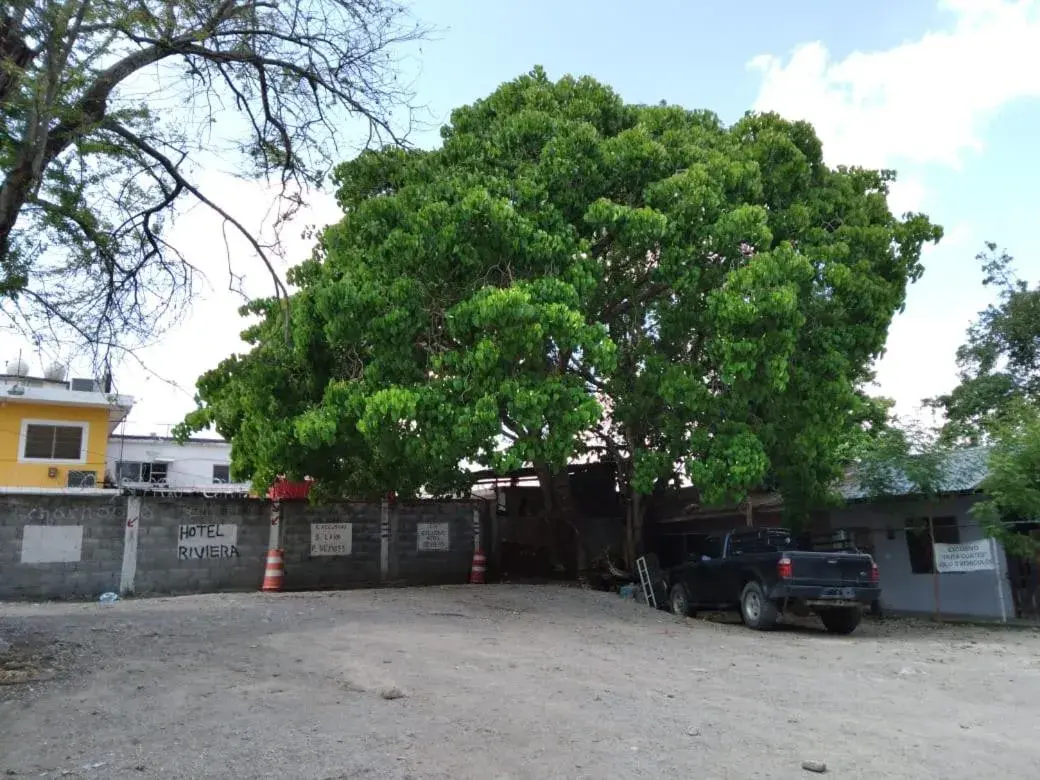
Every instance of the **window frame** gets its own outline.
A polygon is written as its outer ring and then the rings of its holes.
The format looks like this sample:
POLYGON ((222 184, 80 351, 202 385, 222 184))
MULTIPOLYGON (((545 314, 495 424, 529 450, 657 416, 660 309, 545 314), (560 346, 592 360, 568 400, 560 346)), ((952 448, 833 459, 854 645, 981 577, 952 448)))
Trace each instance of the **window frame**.
POLYGON ((146 463, 139 461, 117 460, 115 466, 115 475, 116 483, 120 485, 127 483, 137 483, 141 482, 142 467, 146 463), (121 466, 132 464, 137 466, 136 479, 124 479, 121 475, 121 466))
POLYGON ((90 423, 82 421, 71 421, 47 419, 36 419, 26 418, 21 421, 19 440, 18 463, 35 464, 62 464, 75 465, 87 463, 90 423), (25 452, 29 426, 38 426, 54 428, 63 427, 75 427, 81 429, 80 456, 75 459, 26 457, 25 452))
POLYGON ((89 489, 98 487, 97 476, 97 471, 92 469, 84 469, 80 470, 74 469, 70 469, 66 471, 66 487, 77 489, 89 489), (90 485, 81 484, 75 485, 70 484, 71 479, 73 474, 81 475, 90 475, 90 485))
POLYGON ((220 463, 213 463, 211 470, 211 476, 212 484, 231 484, 230 469, 230 464, 220 463), (216 472, 218 468, 224 470, 227 479, 219 479, 216 472))
POLYGON ((147 461, 149 469, 148 484, 159 485, 169 485, 169 475, 171 462, 160 460, 147 461), (156 479, 156 468, 158 465, 161 477, 156 479))
POLYGON ((952 544, 962 544, 961 540, 960 527, 956 516, 945 515, 932 518, 933 538, 933 545, 937 543, 952 544))
POLYGON ((135 461, 131 460, 118 460, 115 467, 115 476, 118 484, 155 484, 164 485, 168 484, 171 461, 160 460, 135 461), (135 464, 137 468, 137 479, 127 480, 120 478, 120 466, 135 464), (156 465, 160 467, 161 478, 157 480, 155 476, 156 465))
POLYGON ((932 575, 936 573, 934 547, 936 543, 960 544, 960 534, 959 517, 952 515, 932 516, 930 524, 927 517, 915 516, 906 519, 904 525, 904 541, 907 551, 909 567, 912 575, 932 575), (919 557, 915 556, 912 547, 917 547, 919 557), (938 541, 937 537, 943 538, 944 541, 938 541), (954 541, 945 541, 951 537, 954 541), (914 542, 910 542, 913 536, 914 542))

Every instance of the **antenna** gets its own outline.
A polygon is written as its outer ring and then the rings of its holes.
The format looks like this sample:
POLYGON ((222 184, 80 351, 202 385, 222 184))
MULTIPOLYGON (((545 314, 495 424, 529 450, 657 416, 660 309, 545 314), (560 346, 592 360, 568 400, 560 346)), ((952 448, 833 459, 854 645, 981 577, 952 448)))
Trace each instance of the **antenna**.
POLYGON ((17 377, 19 381, 17 381, 8 389, 7 394, 14 396, 23 396, 25 393, 25 388, 20 379, 28 375, 29 368, 27 363, 22 360, 22 354, 20 349, 18 356, 13 363, 13 372, 12 369, 12 361, 9 361, 7 365, 9 374, 12 374, 17 377))

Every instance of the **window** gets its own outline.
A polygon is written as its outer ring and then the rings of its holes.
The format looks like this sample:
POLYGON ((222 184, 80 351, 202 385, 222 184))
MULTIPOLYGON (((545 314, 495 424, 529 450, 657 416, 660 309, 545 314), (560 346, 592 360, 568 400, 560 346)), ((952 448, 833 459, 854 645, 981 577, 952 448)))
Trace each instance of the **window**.
POLYGON ((797 545, 790 532, 783 529, 765 529, 757 536, 755 552, 776 552, 796 549, 797 545))
POLYGON ((767 553, 793 549, 797 547, 788 531, 781 529, 763 529, 757 530, 735 532, 730 535, 728 549, 726 555, 730 557, 746 554, 767 553))
POLYGON ((21 454, 24 460, 68 461, 81 462, 85 460, 85 445, 87 425, 83 423, 49 423, 27 421, 23 423, 21 454))
POLYGON ((118 484, 129 482, 138 482, 142 481, 141 474, 143 464, 139 462, 118 461, 116 465, 116 480, 118 484))
POLYGON ((699 561, 705 558, 716 559, 722 557, 722 546, 723 540, 717 536, 692 535, 688 537, 687 546, 687 559, 699 561))
POLYGON ((165 462, 153 462, 149 464, 145 464, 142 470, 144 477, 144 481, 154 484, 166 484, 168 476, 168 468, 169 464, 165 462))
POLYGON ((230 483, 230 468, 228 464, 214 464, 212 468, 212 482, 215 484, 225 484, 230 483))
POLYGON ((67 472, 67 486, 77 488, 91 488, 97 486, 97 473, 93 471, 85 471, 71 470, 67 472))
MULTIPOLYGON (((927 518, 914 518, 906 521, 906 540, 912 573, 917 574, 930 574, 934 572, 934 554, 933 541, 929 532, 929 522, 927 518)), ((934 543, 956 544, 960 542, 959 528, 955 517, 937 517, 932 519, 932 527, 934 531, 934 543)))
POLYGON ((116 476, 117 482, 121 484, 127 482, 166 483, 168 475, 168 463, 162 462, 145 462, 117 461, 116 476))

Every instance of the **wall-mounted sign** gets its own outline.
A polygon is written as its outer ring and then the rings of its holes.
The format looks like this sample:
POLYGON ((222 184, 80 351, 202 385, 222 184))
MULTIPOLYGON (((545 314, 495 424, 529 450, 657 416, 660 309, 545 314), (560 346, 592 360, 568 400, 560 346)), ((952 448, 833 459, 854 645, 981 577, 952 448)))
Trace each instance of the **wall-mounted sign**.
POLYGON ((179 525, 177 557, 181 561, 204 560, 226 560, 240 558, 240 553, 237 546, 237 524, 205 523, 179 525))
POLYGON ((311 556, 346 556, 352 553, 352 523, 311 523, 311 556))
POLYGON ((934 544, 934 550, 937 572, 964 572, 994 570, 995 563, 989 540, 980 540, 973 542, 957 544, 938 543, 934 544))
POLYGON ((80 562, 81 556, 83 526, 79 525, 49 526, 41 525, 25 525, 23 531, 21 558, 22 563, 49 563, 80 562))
POLYGON ((421 522, 417 524, 417 551, 446 551, 450 549, 450 535, 448 522, 425 523, 421 522))

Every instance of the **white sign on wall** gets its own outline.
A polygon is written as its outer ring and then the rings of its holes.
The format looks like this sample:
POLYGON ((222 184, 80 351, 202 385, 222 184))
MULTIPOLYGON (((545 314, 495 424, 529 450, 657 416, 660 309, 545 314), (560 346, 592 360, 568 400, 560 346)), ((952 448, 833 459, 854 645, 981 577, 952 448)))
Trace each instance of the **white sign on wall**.
POLYGON ((25 525, 22 533, 21 563, 50 563, 79 562, 81 558, 83 526, 75 525, 47 526, 41 525, 25 525))
POLYGON ((934 550, 937 572, 964 572, 994 570, 995 564, 992 547, 987 539, 973 542, 958 544, 935 543, 934 550))
POLYGON ((450 549, 449 541, 450 537, 448 522, 425 523, 421 522, 417 524, 417 551, 446 551, 450 549))
POLYGON ((177 559, 182 561, 201 560, 226 560, 240 557, 237 542, 237 524, 203 523, 179 525, 177 559))
POLYGON ((352 523, 311 523, 311 556, 347 556, 352 554, 352 523))

